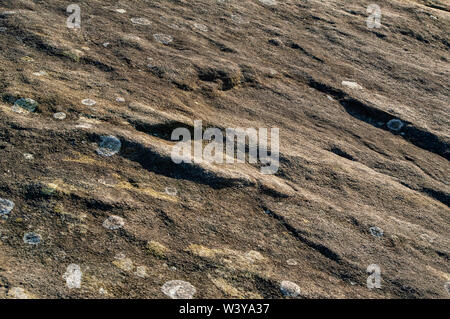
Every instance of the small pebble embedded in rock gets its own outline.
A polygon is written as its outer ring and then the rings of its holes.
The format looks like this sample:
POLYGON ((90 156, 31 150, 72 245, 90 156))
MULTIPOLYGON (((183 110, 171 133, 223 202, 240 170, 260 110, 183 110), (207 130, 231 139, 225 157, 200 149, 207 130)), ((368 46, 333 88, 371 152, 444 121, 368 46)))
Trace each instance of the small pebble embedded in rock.
POLYGON ((125 224, 125 222, 123 218, 119 216, 113 215, 109 217, 103 222, 103 227, 104 227, 111 230, 116 230, 122 228, 125 224))

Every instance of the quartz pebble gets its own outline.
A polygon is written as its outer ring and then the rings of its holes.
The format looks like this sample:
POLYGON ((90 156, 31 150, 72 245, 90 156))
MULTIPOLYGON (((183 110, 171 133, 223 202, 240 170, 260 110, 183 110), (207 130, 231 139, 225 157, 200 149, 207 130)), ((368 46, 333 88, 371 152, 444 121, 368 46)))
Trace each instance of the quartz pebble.
POLYGON ((208 31, 208 27, 206 25, 198 23, 194 23, 194 27, 198 30, 199 30, 203 32, 207 32, 208 31))

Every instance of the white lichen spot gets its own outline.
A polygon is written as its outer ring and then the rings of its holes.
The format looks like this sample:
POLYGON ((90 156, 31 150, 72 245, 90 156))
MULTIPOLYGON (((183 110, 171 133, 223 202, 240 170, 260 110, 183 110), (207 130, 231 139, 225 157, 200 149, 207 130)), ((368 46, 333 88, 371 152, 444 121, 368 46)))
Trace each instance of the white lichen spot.
POLYGON ((404 125, 402 121, 398 119, 391 119, 387 124, 387 126, 390 130, 395 131, 400 131, 403 127, 404 125))
POLYGON ((81 284, 82 274, 80 266, 76 264, 69 264, 67 268, 65 274, 64 272, 63 278, 66 282, 66 286, 70 289, 81 288, 81 284))
POLYGON ((18 287, 12 287, 8 292, 8 296, 15 299, 31 299, 30 295, 26 292, 24 288, 18 287))
POLYGON ((92 106, 96 104, 96 101, 95 101, 91 99, 85 99, 81 101, 82 104, 88 106, 92 106))
POLYGON ((249 261, 253 263, 254 262, 260 261, 264 260, 264 258, 262 254, 256 251, 252 250, 245 254, 245 256, 249 261))
POLYGON ((165 193, 170 196, 176 196, 178 192, 176 188, 172 187, 166 187, 165 189, 165 193))
POLYGON ((110 230, 116 230, 122 228, 125 224, 125 222, 123 218, 119 216, 113 215, 109 217, 103 222, 103 227, 104 227, 110 230))
POLYGON ((296 259, 289 259, 285 262, 289 265, 291 266, 295 266, 299 264, 298 263, 296 259))
POLYGON ((277 1, 275 0, 259 0, 259 2, 265 5, 267 5, 272 6, 277 5, 277 1))
POLYGON ((420 237, 421 239, 430 243, 433 243, 434 242, 434 238, 430 236, 427 234, 421 234, 420 237))
POLYGON ((38 77, 43 76, 44 76, 48 75, 47 72, 40 70, 42 71, 36 72, 34 72, 33 75, 38 77))
POLYGON ((24 153, 23 155, 25 159, 29 160, 33 160, 34 159, 34 155, 29 153, 24 153))
POLYGON ((120 9, 115 9, 115 11, 122 14, 126 13, 126 10, 124 9, 118 8, 120 9))
POLYGON ((126 258, 126 255, 123 253, 118 253, 113 257, 116 259, 122 259, 126 258))
POLYGON ((296 297, 300 295, 301 291, 300 292, 300 287, 296 284, 292 282, 288 281, 282 281, 280 287, 281 292, 284 296, 291 297, 296 297))
POLYGON ((206 32, 208 31, 208 27, 206 25, 198 23, 194 23, 193 25, 195 29, 196 28, 198 30, 203 31, 201 32, 206 32))
POLYGON ((144 18, 131 18, 132 23, 140 25, 150 25, 151 23, 148 19, 144 18))
POLYGON ((242 17, 243 16, 233 14, 232 16, 231 14, 231 18, 234 23, 239 24, 245 24, 249 22, 242 17))
POLYGON ((121 258, 114 261, 112 263, 119 268, 124 271, 130 272, 132 271, 134 267, 134 263, 133 262, 130 258, 124 257, 125 258, 121 258))
POLYGON ((349 81, 342 81, 341 85, 346 86, 352 89, 363 89, 362 86, 355 82, 349 81))
POLYGON ((189 282, 178 280, 174 280, 172 281, 166 282, 162 287, 161 289, 164 294, 169 297, 173 299, 192 299, 194 295, 196 292, 196 288, 189 283, 189 282))
POLYGON ((155 40, 156 41, 162 44, 164 44, 166 45, 172 42, 173 41, 173 37, 171 35, 161 34, 154 34, 153 36, 155 40))
POLYGON ((8 16, 16 14, 16 11, 15 11, 9 10, 11 11, 5 11, 0 13, 0 16, 8 16))
POLYGON ((63 112, 56 112, 58 113, 54 113, 53 116, 55 119, 60 120, 64 120, 66 118, 66 114, 63 112))
POLYGON ((148 277, 147 272, 147 267, 145 266, 138 266, 136 269, 135 275, 141 278, 145 278, 148 277))

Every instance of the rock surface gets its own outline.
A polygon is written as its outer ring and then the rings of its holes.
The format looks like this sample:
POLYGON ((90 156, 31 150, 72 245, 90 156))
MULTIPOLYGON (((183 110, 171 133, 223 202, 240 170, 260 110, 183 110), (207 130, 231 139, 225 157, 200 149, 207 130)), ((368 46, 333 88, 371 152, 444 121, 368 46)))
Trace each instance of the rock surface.
POLYGON ((95 0, 80 2, 82 23, 66 26, 68 1, 2 0, 0 4, 0 213, 0 254, 0 298, 421 298, 449 298, 450 215, 449 10, 448 1, 380 0, 381 28, 368 28, 368 2, 324 0, 283 1, 279 0, 113 1, 95 0), (170 158, 172 130, 181 127, 193 130, 193 120, 202 120, 204 127, 229 128, 280 128, 280 167, 275 175, 261 175, 258 164, 174 164, 170 158), (368 289, 366 267, 376 264, 381 271, 381 288, 368 289))

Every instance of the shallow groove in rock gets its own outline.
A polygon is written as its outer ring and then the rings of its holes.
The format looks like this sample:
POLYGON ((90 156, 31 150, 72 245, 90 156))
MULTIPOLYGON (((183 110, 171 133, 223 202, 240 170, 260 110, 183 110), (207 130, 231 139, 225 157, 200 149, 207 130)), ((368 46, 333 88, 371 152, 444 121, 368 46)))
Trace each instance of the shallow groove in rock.
MULTIPOLYGON (((377 108, 367 104, 347 95, 344 91, 329 86, 310 78, 307 85, 323 93, 331 95, 339 101, 339 102, 350 115, 358 119, 374 126, 391 132, 386 125, 381 126, 377 126, 377 122, 385 122, 398 118, 390 114, 377 108)), ((416 127, 411 123, 402 119, 399 119, 406 125, 397 134, 403 133, 401 136, 416 146, 425 150, 441 156, 450 161, 450 143, 444 141, 436 135, 416 127)))
POLYGON ((286 219, 282 216, 265 207, 261 208, 271 217, 275 219, 281 223, 291 235, 301 242, 305 244, 311 248, 319 252, 320 254, 336 263, 341 263, 342 261, 341 257, 336 253, 327 247, 321 244, 312 241, 308 239, 301 235, 301 231, 297 229, 288 222, 287 223, 286 219))

